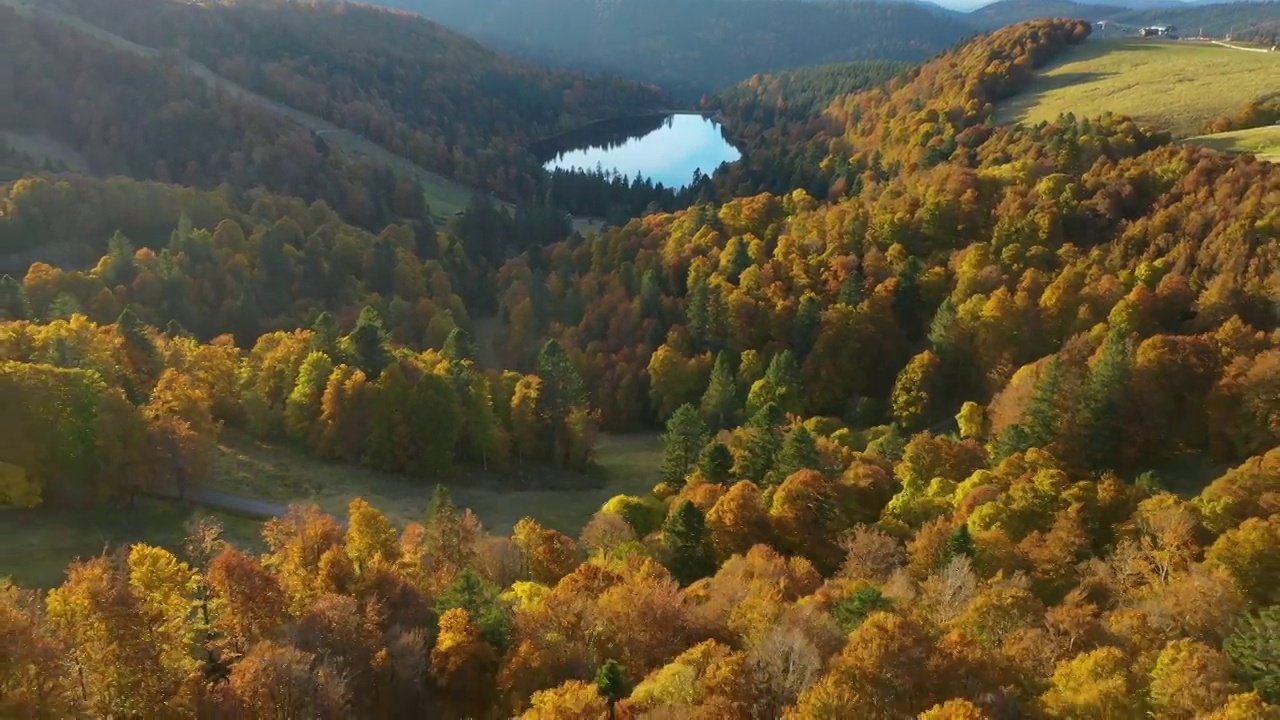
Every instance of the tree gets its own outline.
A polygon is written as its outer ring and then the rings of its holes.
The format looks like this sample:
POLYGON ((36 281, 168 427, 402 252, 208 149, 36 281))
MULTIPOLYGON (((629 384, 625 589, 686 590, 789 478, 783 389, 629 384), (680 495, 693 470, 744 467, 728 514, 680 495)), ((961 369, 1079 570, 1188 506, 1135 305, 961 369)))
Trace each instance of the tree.
POLYGON ((443 611, 440 617, 436 643, 431 653, 431 675, 443 692, 444 705, 452 717, 483 717, 487 715, 492 696, 488 690, 492 688, 498 666, 498 658, 493 648, 482 636, 480 628, 473 623, 467 610, 459 607, 443 611))
POLYGON ((1114 461, 1124 436, 1122 428, 1125 397, 1132 373, 1133 346, 1122 328, 1116 327, 1109 332, 1101 350, 1101 355, 1085 383, 1080 411, 1085 435, 1085 455, 1089 466, 1098 469, 1110 466, 1114 461))
POLYGON ((669 568, 673 576, 682 584, 686 585, 713 573, 715 568, 704 515, 693 503, 684 499, 673 511, 663 526, 663 541, 670 553, 669 568))
POLYGON ((25 290, 21 283, 10 275, 6 274, 0 277, 0 321, 19 320, 27 319, 30 315, 31 311, 25 290))
POLYGON ((853 632, 873 612, 890 610, 893 606, 892 601, 888 600, 877 588, 870 586, 865 586, 860 588, 847 597, 839 601, 832 606, 831 613, 840 630, 846 634, 853 632))
POLYGON ((452 363, 458 363, 464 360, 476 360, 476 350, 470 334, 461 328, 455 327, 450 332, 445 341, 441 351, 443 356, 452 363))
POLYGON ((741 450, 737 458, 735 472, 738 476, 757 482, 763 482, 774 467, 783 442, 783 425, 785 419, 778 404, 770 401, 753 415, 748 423, 742 436, 741 450))
POLYGON ((1231 681, 1229 661, 1221 652, 1204 644, 1186 638, 1169 643, 1160 653, 1151 674, 1150 698, 1157 710, 1171 717, 1203 717, 1225 704, 1229 696, 1238 691, 1238 687, 1231 681))
POLYGON ((725 483, 730 479, 733 467, 733 457, 728 446, 720 442, 710 442, 702 450, 698 459, 697 469, 702 478, 711 483, 721 484, 725 483))
POLYGON ((803 363, 812 350, 817 339, 821 325, 821 303, 818 297, 812 293, 806 293, 800 300, 793 327, 793 337, 792 341, 795 348, 798 361, 803 363))
POLYGON ((1043 706, 1050 717, 1059 718, 1087 717, 1102 720, 1120 720, 1142 716, 1144 708, 1138 682, 1134 678, 1131 664, 1122 651, 1114 647, 1103 647, 1077 656, 1059 664, 1053 674, 1049 690, 1042 697, 1043 706))
POLYGON ((745 480, 734 484, 716 503, 708 513, 706 518, 714 548, 719 559, 724 560, 736 554, 745 554, 755 543, 768 541, 769 519, 758 487, 753 483, 745 480))
POLYGON ((299 370, 296 382, 285 403, 284 412, 284 428, 287 436, 299 442, 306 443, 310 441, 313 428, 321 416, 321 402, 330 377, 333 373, 334 367, 330 357, 321 352, 313 351, 307 356, 299 370))
POLYGON ((675 486, 682 486, 693 469, 698 458, 699 453, 707 441, 708 431, 702 419, 692 405, 685 404, 678 408, 666 424, 666 432, 662 435, 663 457, 661 472, 662 481, 675 486))
POLYGON ((946 567, 955 558, 961 556, 967 557, 972 559, 974 555, 974 543, 967 524, 962 522, 948 536, 939 554, 939 567, 946 567))
POLYGON ((598 668, 595 678, 596 688, 600 695, 606 699, 608 703, 610 720, 615 717, 615 707, 617 702, 626 697, 630 690, 623 668, 616 660, 610 659, 598 668))
POLYGON ((893 419, 905 430, 912 431, 924 425, 929 417, 930 406, 935 393, 941 362, 937 355, 927 350, 912 358, 898 376, 892 391, 891 399, 893 419))
POLYGON ((778 455, 776 468, 769 474, 774 479, 772 484, 777 484, 787 477, 801 470, 820 470, 821 461, 816 443, 812 435, 804 425, 796 425, 786 436, 778 455))
POLYGON ((567 419, 572 411, 583 406, 585 402, 582 378, 572 364, 562 345, 554 339, 545 343, 537 358, 537 375, 541 382, 537 399, 538 413, 548 425, 550 433, 549 447, 552 451, 553 462, 558 465, 562 464, 564 455, 561 449, 565 444, 567 419))
POLYGON ((737 393, 737 382, 726 351, 721 351, 716 357, 708 385, 701 399, 700 410, 704 421, 715 431, 730 428, 740 408, 737 393))
POLYGON ((1256 613, 1244 616, 1237 621, 1233 632, 1224 643, 1224 648, 1234 667, 1236 675, 1250 686, 1269 702, 1280 703, 1280 605, 1272 605, 1256 613))
POLYGON ((1034 447, 1043 449, 1053 440, 1062 421, 1059 405, 1064 379, 1062 364, 1058 357, 1054 356, 1045 367, 1044 372, 1036 384, 1031 400, 1019 421, 1004 429, 994 443, 993 453, 999 460, 1034 447))
POLYGON ((361 311, 355 327, 347 338, 350 353, 355 366, 362 370, 367 378, 375 381, 392 360, 388 348, 388 336, 380 314, 371 306, 365 306, 361 311))
POLYGON ((985 411, 981 405, 972 401, 966 401, 955 417, 959 430, 959 436, 964 439, 982 440, 986 432, 986 424, 985 411))

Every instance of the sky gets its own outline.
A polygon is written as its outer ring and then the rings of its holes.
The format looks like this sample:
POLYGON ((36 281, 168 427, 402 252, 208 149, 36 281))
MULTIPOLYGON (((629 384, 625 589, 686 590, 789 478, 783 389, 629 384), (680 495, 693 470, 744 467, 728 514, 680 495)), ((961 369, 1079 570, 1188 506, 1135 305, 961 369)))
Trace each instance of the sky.
POLYGON ((691 181, 695 167, 709 175, 723 162, 732 162, 740 158, 738 150, 724 140, 717 125, 710 120, 698 115, 673 115, 668 122, 641 138, 633 139, 621 146, 609 149, 591 147, 567 152, 548 162, 546 168, 570 168, 593 170, 598 164, 606 170, 616 170, 628 178, 634 177, 637 173, 667 187, 683 187, 691 181))

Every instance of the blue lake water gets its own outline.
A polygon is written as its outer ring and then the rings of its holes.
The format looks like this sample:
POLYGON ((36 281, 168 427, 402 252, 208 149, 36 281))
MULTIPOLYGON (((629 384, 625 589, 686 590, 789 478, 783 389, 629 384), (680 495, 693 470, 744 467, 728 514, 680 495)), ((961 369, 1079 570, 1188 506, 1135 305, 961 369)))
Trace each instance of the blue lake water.
POLYGON ((708 176, 723 163, 737 161, 742 154, 728 140, 719 124, 709 118, 694 114, 677 114, 664 117, 632 119, 601 124, 557 139, 552 147, 541 152, 545 170, 550 171, 559 168, 592 171, 598 168, 633 178, 638 174, 671 189, 689 185, 696 169, 708 176))

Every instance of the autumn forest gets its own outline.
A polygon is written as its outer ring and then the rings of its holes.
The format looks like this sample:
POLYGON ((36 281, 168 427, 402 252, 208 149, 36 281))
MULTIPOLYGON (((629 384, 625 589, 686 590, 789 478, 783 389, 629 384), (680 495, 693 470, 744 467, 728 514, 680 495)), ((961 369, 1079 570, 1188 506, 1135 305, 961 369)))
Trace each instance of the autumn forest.
MULTIPOLYGON (((55 0, 42 10, 0 2, 1 95, 0 180, 0 513, 131 511, 140 500, 184 497, 209 482, 220 443, 229 436, 403 479, 429 508, 413 522, 394 522, 375 498, 355 499, 337 516, 302 502, 262 524, 257 545, 236 542, 212 517, 191 523, 181 544, 121 543, 70 562, 58 584, 40 589, 0 578, 0 718, 434 718, 981 719, 1280 718, 1280 166, 1195 146, 1117 114, 998 125, 995 108, 1092 33, 1087 21, 1033 20, 979 35, 916 65, 897 54, 752 77, 700 99, 732 128, 745 157, 679 192, 602 174, 548 175, 528 149, 539 139, 595 121, 671 107, 667 90, 604 73, 549 69, 505 56, 419 17, 357 5, 272 1, 55 0), (660 436, 650 490, 615 496, 572 533, 531 516, 497 533, 445 489, 478 471, 520 490, 541 476, 591 478, 607 437, 660 436), (473 190, 456 213, 431 205, 444 181, 473 190), (324 139, 318 121, 379 148, 324 139), (20 136, 60 149, 70 163, 11 140, 20 136)), ((1212 122, 1221 131, 1273 122, 1276 98, 1263 97, 1212 122)))

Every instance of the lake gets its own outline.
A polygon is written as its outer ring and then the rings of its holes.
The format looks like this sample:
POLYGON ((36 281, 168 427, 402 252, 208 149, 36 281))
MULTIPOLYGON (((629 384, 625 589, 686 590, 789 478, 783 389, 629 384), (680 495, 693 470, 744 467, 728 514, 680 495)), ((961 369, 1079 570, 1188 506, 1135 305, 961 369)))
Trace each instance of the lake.
POLYGON ((715 120, 696 114, 674 114, 625 119, 594 124, 581 130, 565 134, 534 148, 533 152, 549 171, 556 169, 574 169, 592 171, 598 167, 608 172, 614 171, 629 178, 639 175, 670 188, 680 188, 691 184, 695 169, 708 176, 723 163, 736 161, 742 156, 715 120))

